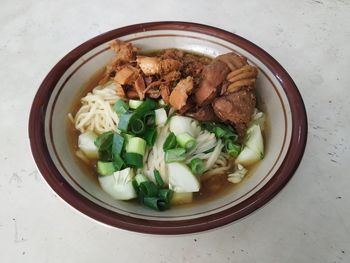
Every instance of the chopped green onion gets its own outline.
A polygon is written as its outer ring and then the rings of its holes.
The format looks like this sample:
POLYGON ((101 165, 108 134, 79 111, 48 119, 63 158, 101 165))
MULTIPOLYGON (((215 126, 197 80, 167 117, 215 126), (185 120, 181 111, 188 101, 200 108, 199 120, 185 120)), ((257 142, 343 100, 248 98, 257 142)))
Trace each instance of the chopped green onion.
POLYGON ((104 161, 107 162, 112 161, 112 153, 111 149, 107 149, 107 150, 100 151, 98 152, 99 158, 100 161, 104 161))
POLYGON ((179 145, 189 151, 189 150, 193 149, 196 145, 196 140, 189 134, 185 132, 183 133, 181 133, 176 136, 176 140, 179 145))
POLYGON ((115 172, 115 168, 113 162, 106 162, 98 161, 97 164, 97 172, 102 176, 107 176, 113 174, 115 172))
POLYGON ((163 99, 161 99, 158 101, 158 105, 162 107, 167 106, 167 105, 163 99))
POLYGON ((214 130, 213 128, 214 133, 217 138, 221 138, 225 136, 227 133, 225 130, 220 127, 216 126, 218 127, 214 127, 214 130))
POLYGON ((122 135, 124 138, 126 143, 130 140, 128 139, 134 138, 132 137, 136 137, 135 136, 131 134, 123 133, 122 135))
POLYGON ((230 139, 234 141, 236 141, 238 137, 234 129, 231 125, 221 123, 209 122, 201 122, 201 124, 200 124, 202 128, 209 131, 210 132, 215 134, 216 138, 219 138, 230 139))
POLYGON ((241 151, 241 145, 231 142, 233 141, 227 140, 225 143, 225 151, 230 155, 234 157, 237 157, 241 151))
POLYGON ((167 118, 167 114, 164 108, 159 108, 154 111, 155 113, 155 122, 157 126, 164 126, 165 122, 166 124, 167 118))
POLYGON ((124 166, 124 162, 122 158, 119 156, 121 155, 115 154, 113 156, 113 164, 115 168, 116 171, 120 171, 123 167, 124 166))
POLYGON ((142 168, 143 166, 143 156, 137 153, 127 153, 129 152, 125 153, 124 158, 125 164, 128 166, 138 168, 142 168))
POLYGON ((173 162, 184 161, 186 158, 186 150, 183 148, 178 148, 174 149, 170 149, 165 152, 165 162, 168 163, 173 162))
POLYGON ((113 139, 113 132, 110 131, 108 132, 103 133, 96 138, 94 142, 94 143, 99 150, 100 151, 104 151, 111 147, 113 139))
POLYGON ((128 104, 124 101, 120 99, 121 100, 117 100, 115 104, 113 105, 113 109, 117 114, 119 116, 127 111, 129 108, 128 104))
POLYGON ((115 132, 113 136, 112 147, 112 151, 113 155, 120 155, 122 151, 125 139, 120 134, 116 133, 115 132))
POLYGON ((154 126, 155 124, 155 110, 154 112, 153 110, 149 112, 144 114, 143 119, 146 126, 154 126))
POLYGON ((148 146, 153 146, 155 143, 157 136, 157 130, 154 128, 149 128, 149 130, 148 128, 144 134, 144 139, 145 139, 148 146))
POLYGON ((134 137, 129 139, 126 145, 126 152, 129 153, 136 153, 141 155, 142 156, 145 154, 146 142, 144 139, 138 137, 134 137))
POLYGON ((118 128, 120 130, 124 132, 127 132, 129 127, 129 124, 131 120, 134 116, 134 112, 127 111, 121 115, 119 119, 118 128))
POLYGON ((139 187, 140 191, 144 197, 156 197, 158 194, 158 189, 156 185, 151 181, 147 181, 140 183, 139 187))
POLYGON ((146 197, 143 199, 144 205, 158 211, 163 211, 169 208, 169 203, 168 203, 161 199, 157 197, 146 197))
POLYGON ((137 135, 140 134, 142 134, 144 132, 145 128, 144 122, 140 119, 139 118, 135 118, 131 121, 130 128, 131 132, 137 135))
POLYGON ((143 182, 149 181, 147 177, 145 175, 141 174, 137 174, 134 179, 136 181, 137 185, 139 185, 143 182))
POLYGON ((140 184, 143 182, 149 181, 147 177, 142 174, 137 174, 134 178, 132 182, 133 186, 137 193, 139 193, 140 189, 139 188, 140 184))
POLYGON ((192 159, 189 165, 190 169, 191 169, 192 173, 196 175, 204 173, 206 169, 204 161, 198 158, 193 158, 195 159, 192 159))
POLYGON ((167 119, 165 123, 166 126, 170 121, 173 116, 176 115, 176 111, 172 112, 171 114, 169 114, 167 119))
POLYGON ((145 115, 147 113, 155 109, 157 105, 156 102, 150 99, 146 99, 135 111, 135 114, 140 117, 145 115))
POLYGON ((170 149, 171 149, 175 148, 177 143, 176 141, 176 137, 174 133, 172 131, 167 137, 163 145, 163 150, 166 151, 170 149))
POLYGON ((160 198, 166 202, 169 203, 171 200, 173 195, 173 191, 169 189, 159 189, 158 194, 159 198, 160 198))
POLYGON ((143 102, 144 101, 130 99, 129 102, 129 107, 132 109, 137 109, 143 102))
POLYGON ((162 187, 164 186, 164 182, 158 170, 156 169, 154 169, 154 175, 156 183, 158 187, 162 187))

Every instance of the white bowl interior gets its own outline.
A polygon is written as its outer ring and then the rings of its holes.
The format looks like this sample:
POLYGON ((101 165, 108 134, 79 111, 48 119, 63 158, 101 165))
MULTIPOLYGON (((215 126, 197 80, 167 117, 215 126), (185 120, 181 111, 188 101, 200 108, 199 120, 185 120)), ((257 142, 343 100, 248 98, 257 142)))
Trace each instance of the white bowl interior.
POLYGON ((81 91, 82 87, 95 72, 107 64, 115 54, 106 48, 108 43, 104 43, 84 55, 71 66, 67 70, 54 88, 47 110, 45 125, 45 135, 50 153, 55 164, 64 177, 76 190, 87 198, 101 206, 113 211, 139 218, 163 220, 170 218, 178 220, 194 218, 215 213, 233 206, 243 201, 255 193, 270 180, 280 165, 287 151, 291 135, 291 117, 289 104, 283 89, 278 80, 263 63, 246 51, 231 43, 221 39, 198 33, 168 30, 144 32, 125 36, 121 39, 131 41, 135 46, 139 47, 144 51, 148 51, 167 48, 177 48, 201 53, 210 56, 216 56, 233 50, 247 57, 250 63, 255 64, 259 69, 259 74, 257 88, 261 108, 267 115, 270 128, 266 134, 265 143, 266 151, 264 160, 259 163, 251 175, 232 191, 208 202, 190 206, 178 207, 161 213, 150 210, 132 202, 115 201, 102 191, 97 183, 86 175, 78 164, 69 144, 67 128, 68 119, 67 115, 73 103, 81 91))

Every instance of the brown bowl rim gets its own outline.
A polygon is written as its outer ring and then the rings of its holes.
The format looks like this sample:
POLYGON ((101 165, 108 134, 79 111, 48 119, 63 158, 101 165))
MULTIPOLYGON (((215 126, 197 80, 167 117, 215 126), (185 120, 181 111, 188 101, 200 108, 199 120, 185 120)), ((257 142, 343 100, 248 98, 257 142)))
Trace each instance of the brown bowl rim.
POLYGON ((37 92, 33 101, 29 118, 28 132, 32 154, 40 172, 50 186, 63 200, 82 213, 98 221, 108 225, 137 232, 157 234, 181 234, 199 232, 219 227, 237 220, 251 213, 261 207, 274 197, 287 183, 294 174, 300 163, 306 147, 308 125, 306 112, 304 103, 297 87, 287 71, 268 53, 253 43, 233 33, 211 26, 191 22, 164 21, 136 24, 112 30, 90 39, 71 51, 56 64, 44 79, 37 92), (292 120, 292 128, 291 141, 286 155, 280 167, 269 181, 260 190, 244 201, 232 207, 214 214, 193 219, 174 221, 146 220, 122 215, 99 206, 78 193, 63 177, 54 164, 49 153, 44 134, 45 116, 47 105, 53 89, 65 70, 75 62, 81 56, 99 45, 119 37, 139 32, 154 30, 178 30, 203 33, 212 36, 231 42, 249 52, 267 66, 278 79, 284 90, 290 105, 292 120))

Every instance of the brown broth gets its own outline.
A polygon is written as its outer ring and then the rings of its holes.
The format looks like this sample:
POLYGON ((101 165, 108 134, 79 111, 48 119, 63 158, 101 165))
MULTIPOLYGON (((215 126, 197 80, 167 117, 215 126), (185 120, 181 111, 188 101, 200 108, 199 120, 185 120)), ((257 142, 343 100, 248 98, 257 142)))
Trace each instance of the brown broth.
MULTIPOLYGON (((214 176, 201 183, 201 188, 199 192, 194 194, 192 204, 177 205, 180 206, 189 206, 209 201, 226 195, 235 189, 236 189, 243 183, 236 184, 230 183, 227 179, 227 174, 212 175, 214 176)), ((80 99, 93 90, 93 88, 97 86, 100 79, 102 78, 105 68, 102 68, 95 73, 82 87, 73 104, 70 109, 70 111, 74 117, 81 105, 80 99)), ((96 161, 92 160, 88 164, 81 160, 80 158, 73 154, 76 161, 84 173, 91 179, 98 184, 96 168, 96 161)), ((78 150, 78 137, 80 133, 74 126, 72 122, 68 121, 68 138, 71 150, 74 154, 78 150)), ((245 180, 253 174, 257 164, 251 165, 253 166, 246 167, 249 171, 243 181, 245 180)), ((266 119, 265 125, 264 140, 267 139, 265 135, 269 128, 270 128, 266 119)), ((151 55, 155 55, 161 51, 153 51, 146 54, 151 55)), ((201 56, 199 53, 186 52, 192 55, 201 56)), ((204 57, 209 59, 208 57, 204 57)))

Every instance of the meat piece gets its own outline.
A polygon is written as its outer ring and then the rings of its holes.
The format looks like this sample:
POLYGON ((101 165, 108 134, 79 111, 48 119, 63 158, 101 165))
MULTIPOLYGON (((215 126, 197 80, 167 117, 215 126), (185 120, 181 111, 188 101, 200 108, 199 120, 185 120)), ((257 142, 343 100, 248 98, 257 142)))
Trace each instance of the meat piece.
POLYGON ((191 98, 190 96, 186 102, 186 104, 179 110, 178 111, 179 114, 182 115, 183 115, 191 109, 195 107, 195 103, 194 102, 191 98))
POLYGON ((138 70, 135 68, 129 65, 127 65, 117 72, 114 79, 116 82, 117 83, 122 85, 127 84, 132 84, 133 80, 134 81, 138 74, 138 70))
POLYGON ((134 48, 131 43, 126 42, 116 39, 117 40, 113 40, 110 44, 110 48, 114 50, 117 53, 115 58, 113 64, 119 64, 123 62, 130 62, 131 60, 135 60, 137 49, 138 48, 134 48))
POLYGON ((221 61, 225 63, 230 69, 232 71, 240 68, 247 64, 247 59, 235 53, 231 52, 232 53, 228 53, 218 56, 216 59, 221 61))
POLYGON ((222 96, 214 100, 212 104, 214 110, 217 116, 224 122, 228 121, 234 125, 240 137, 244 136, 247 124, 250 120, 255 108, 256 104, 256 97, 254 93, 251 89, 242 89, 237 92, 222 96))
POLYGON ((183 65, 181 70, 184 76, 191 76, 195 79, 199 78, 204 67, 210 63, 211 59, 206 57, 194 55, 192 54, 187 54, 183 57, 182 61, 183 65))
POLYGON ((143 73, 147 76, 158 74, 160 73, 161 69, 160 61, 162 61, 157 57, 151 57, 141 56, 137 56, 137 63, 141 69, 143 73))
POLYGON ((138 93, 137 92, 134 88, 129 88, 131 89, 127 89, 126 94, 127 98, 130 99, 138 99, 139 97, 138 93))
POLYGON ((114 67, 110 66, 112 65, 107 65, 102 77, 100 81, 99 80, 99 85, 103 85, 107 83, 112 78, 115 76, 115 71, 114 67))
POLYGON ((173 59, 162 59, 158 57, 157 57, 138 56, 136 61, 139 66, 144 74, 147 76, 154 75, 161 75, 166 74, 172 71, 177 71, 179 70, 181 66, 181 62, 177 60, 173 59))
POLYGON ((169 104, 170 90, 169 86, 167 86, 169 85, 164 83, 160 85, 160 94, 162 98, 166 104, 169 104))
POLYGON ((192 90, 193 88, 193 80, 191 76, 189 76, 185 79, 183 79, 179 81, 173 91, 171 92, 169 100, 171 106, 177 110, 179 110, 186 105, 187 100, 188 96, 192 90))
POLYGON ((219 119, 214 112, 214 111, 211 105, 210 104, 199 108, 194 111, 187 112, 186 115, 200 121, 219 121, 219 119))
POLYGON ((195 93, 195 102, 200 106, 206 105, 210 103, 220 91, 220 84, 225 80, 228 73, 229 69, 225 63, 219 60, 215 59, 208 65, 204 69, 202 73, 202 79, 200 83, 199 87, 195 93))
POLYGON ((123 88, 120 84, 116 83, 116 94, 117 96, 122 98, 126 98, 126 94, 123 88))
POLYGON ((162 81, 167 82, 176 81, 180 79, 181 77, 181 73, 178 71, 172 71, 166 74, 161 77, 162 81))
POLYGON ((135 88, 137 93, 140 100, 143 100, 145 96, 145 84, 144 80, 140 74, 139 73, 138 77, 135 82, 134 85, 135 88))
POLYGON ((165 49, 161 55, 160 57, 163 59, 171 59, 182 60, 180 59, 184 56, 184 52, 180 50, 172 48, 168 49, 165 49))
POLYGON ((161 60, 161 70, 160 74, 166 74, 173 71, 178 71, 182 65, 180 61, 173 59, 163 59, 165 60, 161 60))

